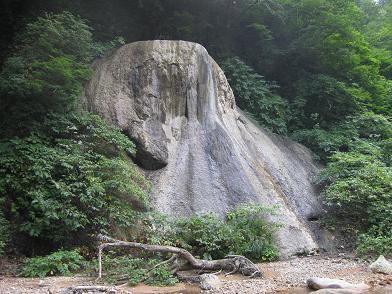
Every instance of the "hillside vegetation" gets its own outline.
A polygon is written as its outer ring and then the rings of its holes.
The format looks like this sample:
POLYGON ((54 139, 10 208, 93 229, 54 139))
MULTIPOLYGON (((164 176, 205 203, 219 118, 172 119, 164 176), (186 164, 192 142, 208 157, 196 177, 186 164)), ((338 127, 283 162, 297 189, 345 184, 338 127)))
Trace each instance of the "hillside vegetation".
POLYGON ((272 132, 287 136, 313 149, 316 159, 326 166, 316 181, 329 212, 325 222, 331 229, 338 223, 355 240, 358 254, 392 254, 392 42, 392 2, 388 0, 375 2, 370 0, 213 0, 185 1, 178 0, 110 1, 9 1, 2 13, 0 59, 1 66, 0 81, 0 253, 35 255, 49 254, 61 248, 91 251, 95 244, 95 235, 99 233, 159 244, 182 246, 201 257, 218 258, 230 253, 243 254, 255 260, 273 260, 278 256, 272 236, 273 231, 261 217, 274 211, 259 207, 243 207, 229 213, 225 222, 212 215, 205 215, 175 222, 151 211, 148 196, 150 185, 130 158, 136 149, 135 144, 118 129, 111 126, 95 115, 77 110, 77 99, 90 75, 93 60, 104 56, 124 43, 150 39, 179 39, 197 42, 205 46, 222 67, 236 96, 238 106, 272 132), (211 230, 218 233, 213 236, 203 233, 211 230))

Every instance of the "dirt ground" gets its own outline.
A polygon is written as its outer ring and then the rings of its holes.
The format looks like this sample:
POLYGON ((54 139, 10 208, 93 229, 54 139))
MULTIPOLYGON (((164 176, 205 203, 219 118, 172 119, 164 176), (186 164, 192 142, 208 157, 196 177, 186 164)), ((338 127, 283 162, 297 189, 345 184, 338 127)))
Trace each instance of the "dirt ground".
MULTIPOLYGON (((264 263, 259 265, 263 272, 263 277, 256 279, 250 279, 237 275, 226 277, 222 274, 219 275, 224 284, 220 289, 203 292, 214 294, 258 294, 276 293, 287 294, 299 294, 308 293, 305 287, 307 279, 311 277, 320 277, 340 279, 350 282, 357 283, 364 282, 374 287, 370 293, 375 293, 392 294, 392 276, 388 276, 371 273, 368 269, 368 263, 352 258, 344 256, 332 257, 323 257, 316 256, 312 257, 296 258, 291 260, 267 263, 264 263)), ((50 277, 43 279, 33 279, 10 276, 4 269, 0 278, 0 294, 60 294, 69 287, 83 285, 93 285, 95 279, 81 276, 73 277, 50 277)), ((173 287, 154 287, 142 285, 135 287, 130 287, 126 285, 116 287, 117 294, 146 294, 169 293, 177 293, 190 294, 201 293, 200 289, 194 285, 180 283, 173 287)), ((10 266, 8 263, 8 270, 10 266)))

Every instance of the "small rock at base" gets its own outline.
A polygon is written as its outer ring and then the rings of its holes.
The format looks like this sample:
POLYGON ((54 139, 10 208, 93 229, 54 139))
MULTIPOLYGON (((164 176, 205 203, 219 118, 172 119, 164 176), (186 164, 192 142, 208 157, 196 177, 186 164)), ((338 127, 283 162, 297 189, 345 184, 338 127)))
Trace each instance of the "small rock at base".
POLYGON ((46 280, 40 279, 38 284, 40 288, 41 287, 47 287, 51 285, 45 281, 46 280))
POLYGON ((360 294, 365 293, 365 292, 361 290, 349 289, 320 289, 320 290, 310 293, 313 294, 360 294))
POLYGON ((372 272, 377 273, 388 274, 392 274, 392 263, 391 263, 387 260, 385 258, 382 254, 376 261, 369 266, 369 268, 372 272))
MULTIPOLYGON (((322 278, 314 277, 307 280, 307 285, 309 288, 317 290, 322 289, 342 289, 361 290, 365 290, 371 288, 367 285, 362 283, 363 284, 352 284, 342 280, 334 279, 322 278)), ((334 293, 338 293, 340 292, 336 292, 334 293)))
POLYGON ((222 285, 222 283, 217 275, 211 274, 204 274, 200 276, 200 288, 203 290, 208 290, 217 289, 221 287, 222 285))

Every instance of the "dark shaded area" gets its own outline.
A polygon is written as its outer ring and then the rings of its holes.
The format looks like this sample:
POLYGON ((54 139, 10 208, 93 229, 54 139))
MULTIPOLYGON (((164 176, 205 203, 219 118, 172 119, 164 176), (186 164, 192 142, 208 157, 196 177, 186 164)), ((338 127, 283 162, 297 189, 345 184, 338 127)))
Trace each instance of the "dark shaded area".
POLYGON ((149 170, 157 170, 163 168, 167 165, 167 162, 155 156, 150 152, 140 147, 140 145, 136 144, 137 148, 136 154, 132 156, 133 161, 139 166, 144 169, 149 170))
POLYGON ((312 216, 309 216, 307 220, 310 222, 315 222, 319 221, 319 217, 314 215, 310 215, 312 216))

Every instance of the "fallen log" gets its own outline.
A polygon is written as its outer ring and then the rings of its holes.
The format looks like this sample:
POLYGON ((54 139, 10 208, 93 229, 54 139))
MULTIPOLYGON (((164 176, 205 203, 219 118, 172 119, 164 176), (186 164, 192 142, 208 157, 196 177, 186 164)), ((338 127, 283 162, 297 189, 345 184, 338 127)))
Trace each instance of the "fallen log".
POLYGON ((115 288, 111 287, 101 286, 73 286, 64 290, 61 294, 74 294, 85 293, 86 291, 90 291, 106 293, 113 293, 113 294, 117 292, 115 288))
POLYGON ((262 274, 261 270, 251 261, 245 257, 240 255, 227 255, 224 259, 212 260, 205 260, 196 258, 188 251, 182 248, 171 246, 154 245, 117 240, 107 236, 102 235, 98 235, 98 239, 104 243, 98 246, 98 263, 99 267, 98 272, 98 279, 102 279, 102 254, 105 249, 111 247, 121 247, 138 249, 146 252, 155 253, 173 254, 173 256, 168 260, 163 263, 171 265, 172 273, 174 274, 178 271, 188 269, 188 268, 197 269, 204 271, 217 271, 221 270, 230 272, 228 274, 240 273, 245 276, 249 276, 252 278, 261 276, 262 274))

